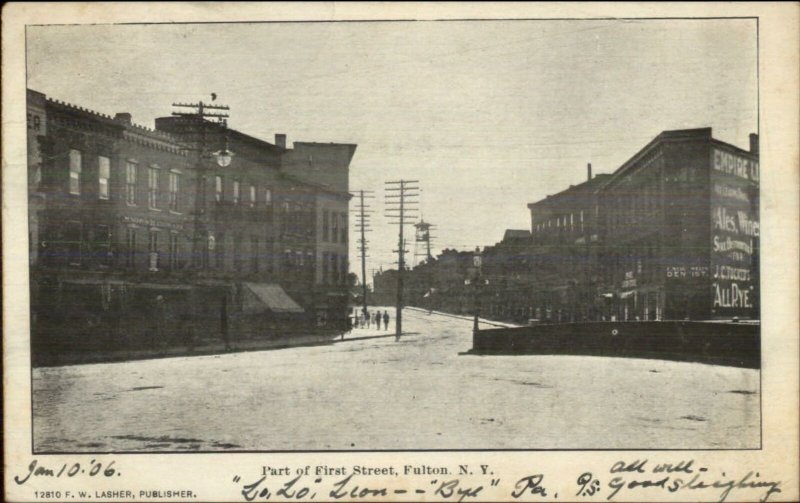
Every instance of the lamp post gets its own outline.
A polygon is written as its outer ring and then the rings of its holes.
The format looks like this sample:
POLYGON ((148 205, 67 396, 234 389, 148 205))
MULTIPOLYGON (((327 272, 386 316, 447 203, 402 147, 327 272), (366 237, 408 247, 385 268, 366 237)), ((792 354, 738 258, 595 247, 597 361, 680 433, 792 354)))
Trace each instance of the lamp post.
POLYGON ((473 296, 474 312, 473 333, 477 333, 479 330, 479 316, 480 312, 479 289, 482 280, 481 273, 482 259, 479 247, 476 247, 474 256, 473 257, 473 266, 475 270, 473 296))

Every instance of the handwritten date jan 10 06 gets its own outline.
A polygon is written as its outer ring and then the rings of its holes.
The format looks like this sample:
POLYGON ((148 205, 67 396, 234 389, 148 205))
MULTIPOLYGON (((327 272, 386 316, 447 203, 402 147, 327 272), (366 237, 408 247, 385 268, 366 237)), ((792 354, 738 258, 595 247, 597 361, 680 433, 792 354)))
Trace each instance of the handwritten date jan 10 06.
POLYGON ((70 478, 82 475, 87 475, 91 477, 100 476, 109 477, 122 475, 114 466, 115 461, 110 461, 107 465, 92 459, 88 464, 82 465, 78 462, 70 463, 64 463, 53 468, 38 464, 40 463, 35 459, 28 465, 27 472, 23 477, 16 475, 13 480, 19 485, 24 484, 33 477, 70 478))

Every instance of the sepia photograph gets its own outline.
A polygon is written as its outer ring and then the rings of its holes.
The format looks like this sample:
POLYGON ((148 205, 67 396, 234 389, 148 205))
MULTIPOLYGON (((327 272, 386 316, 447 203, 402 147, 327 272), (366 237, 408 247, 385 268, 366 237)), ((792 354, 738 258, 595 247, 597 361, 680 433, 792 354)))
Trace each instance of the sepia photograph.
MULTIPOLYGON (((39 454, 105 453, 618 450, 760 449, 762 445, 761 326, 760 207, 758 19, 753 17, 680 18, 328 21, 26 25, 27 201, 32 452, 39 454)), ((434 462, 405 466, 406 476, 448 473, 434 462)))

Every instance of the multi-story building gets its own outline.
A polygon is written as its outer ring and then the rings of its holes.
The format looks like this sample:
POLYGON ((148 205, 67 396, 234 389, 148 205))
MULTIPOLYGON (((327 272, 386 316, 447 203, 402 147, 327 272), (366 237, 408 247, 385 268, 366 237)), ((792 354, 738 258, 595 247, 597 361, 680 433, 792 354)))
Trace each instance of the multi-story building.
POLYGON ((602 189, 603 249, 599 263, 603 278, 603 296, 613 300, 606 315, 618 319, 673 319, 758 318, 758 259, 759 239, 758 186, 759 174, 757 135, 751 135, 750 151, 713 139, 711 128, 663 132, 616 170, 602 189))
POLYGON ((592 176, 591 165, 587 167, 587 181, 528 205, 531 216, 531 245, 529 249, 532 274, 530 280, 530 295, 533 308, 532 318, 547 321, 578 321, 597 318, 596 291, 599 279, 597 261, 602 244, 599 223, 600 208, 598 202, 598 192, 611 176, 603 174, 592 176))
MULTIPOLYGON (((757 135, 751 135, 749 151, 714 139, 710 128, 662 132, 612 174, 589 176, 585 182, 528 205, 531 215, 530 237, 524 232, 508 231, 501 242, 483 250, 483 275, 490 282, 480 289, 483 314, 505 320, 536 319, 547 322, 565 322, 589 320, 630 320, 759 318, 759 172, 757 135)), ((407 286, 421 283, 417 275, 432 279, 440 299, 437 303, 407 295, 409 303, 461 313, 473 310, 470 292, 464 285, 473 253, 446 250, 437 260, 408 272, 407 286)), ((375 282, 376 294, 381 295, 381 283, 375 282)), ((393 271, 383 273, 388 279, 393 271)))
POLYGON ((479 286, 481 297, 481 311, 488 317, 501 320, 526 321, 534 316, 534 308, 531 295, 532 274, 531 251, 531 232, 524 229, 508 229, 500 242, 492 246, 485 247, 482 252, 482 265, 481 272, 484 282, 479 286))
POLYGON ((184 337, 190 326, 203 327, 205 332, 240 337, 276 334, 279 320, 283 331, 311 329, 320 325, 340 329, 345 326, 347 310, 347 227, 337 226, 336 273, 325 274, 321 236, 321 208, 335 199, 338 220, 347 222, 347 171, 356 145, 323 144, 319 155, 346 150, 350 155, 336 155, 324 168, 324 181, 314 182, 312 173, 299 172, 286 159, 293 151, 192 116, 158 119, 156 131, 132 124, 130 113, 111 117, 52 100, 28 90, 29 211, 33 332, 41 336, 59 337, 73 348, 80 345, 110 347, 115 343, 132 347, 148 342, 166 344, 184 337), (235 153, 226 163, 221 161, 220 151, 235 153))

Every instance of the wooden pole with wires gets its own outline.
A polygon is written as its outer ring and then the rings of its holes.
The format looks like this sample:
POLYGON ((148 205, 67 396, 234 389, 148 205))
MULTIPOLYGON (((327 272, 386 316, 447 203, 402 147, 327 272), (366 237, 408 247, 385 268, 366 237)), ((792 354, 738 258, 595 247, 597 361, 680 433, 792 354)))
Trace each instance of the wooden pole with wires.
POLYGON ((417 217, 419 190, 418 180, 399 180, 386 182, 386 217, 396 220, 390 224, 398 224, 399 228, 398 245, 398 263, 396 310, 396 340, 400 339, 402 332, 403 284, 405 269, 405 248, 404 225, 413 225, 417 217))

